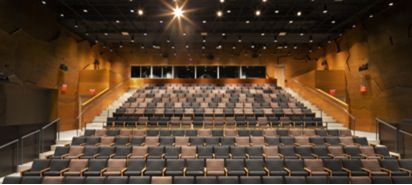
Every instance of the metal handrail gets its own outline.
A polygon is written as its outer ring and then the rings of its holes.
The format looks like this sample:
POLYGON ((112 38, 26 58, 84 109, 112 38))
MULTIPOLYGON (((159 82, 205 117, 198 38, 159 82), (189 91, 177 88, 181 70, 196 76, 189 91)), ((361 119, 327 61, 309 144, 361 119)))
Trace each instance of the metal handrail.
POLYGON ((346 113, 349 117, 351 120, 351 122, 349 124, 350 129, 354 128, 353 131, 353 135, 357 134, 356 133, 356 117, 350 113, 347 109, 342 108, 339 104, 325 97, 326 96, 320 93, 316 90, 301 83, 295 79, 292 80, 292 81, 304 88, 305 88, 315 93, 316 94, 320 94, 321 96, 319 97, 324 97, 321 99, 324 99, 329 102, 335 105, 340 109, 346 113))
POLYGON ((407 135, 412 137, 412 133, 408 132, 404 130, 399 130, 399 132, 400 132, 407 135))
POLYGON ((16 139, 0 146, 0 149, 2 149, 15 143, 18 143, 19 141, 19 139, 16 139))
POLYGON ((34 131, 25 135, 20 138, 23 139, 24 139, 31 136, 40 132, 40 130, 35 130, 37 131, 34 131))
POLYGON ((51 126, 52 125, 53 125, 61 120, 59 119, 61 118, 58 118, 53 121, 42 127, 41 129, 43 129, 43 130, 51 126))

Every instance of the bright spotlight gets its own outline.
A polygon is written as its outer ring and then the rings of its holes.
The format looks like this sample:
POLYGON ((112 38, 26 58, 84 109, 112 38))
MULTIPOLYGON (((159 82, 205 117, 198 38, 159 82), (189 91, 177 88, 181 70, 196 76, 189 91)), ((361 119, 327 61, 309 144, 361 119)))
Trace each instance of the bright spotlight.
POLYGON ((183 16, 183 12, 182 8, 178 7, 174 9, 173 12, 175 17, 179 17, 183 16))

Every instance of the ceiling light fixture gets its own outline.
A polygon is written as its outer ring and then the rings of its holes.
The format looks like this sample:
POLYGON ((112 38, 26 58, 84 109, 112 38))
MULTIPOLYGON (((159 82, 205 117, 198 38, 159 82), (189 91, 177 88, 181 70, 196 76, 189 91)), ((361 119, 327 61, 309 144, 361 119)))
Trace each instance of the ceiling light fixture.
POLYGON ((183 16, 183 12, 184 13, 181 7, 176 7, 173 11, 174 16, 179 18, 179 17, 183 16))

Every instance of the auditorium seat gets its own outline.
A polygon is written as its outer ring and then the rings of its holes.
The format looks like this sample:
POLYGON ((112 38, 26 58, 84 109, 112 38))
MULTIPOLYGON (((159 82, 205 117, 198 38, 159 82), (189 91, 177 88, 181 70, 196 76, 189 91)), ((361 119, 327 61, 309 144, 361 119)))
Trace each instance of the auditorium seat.
POLYGON ((85 177, 86 176, 100 176, 102 172, 102 170, 106 167, 107 161, 106 159, 91 159, 89 160, 88 169, 83 173, 85 177))
POLYGON ((230 158, 235 159, 246 159, 246 148, 244 147, 231 146, 230 149, 230 158))
POLYGON ((203 176, 204 174, 204 160, 200 159, 186 159, 186 176, 203 176))
POLYGON ((45 171, 49 170, 50 160, 47 160, 35 159, 32 164, 31 168, 23 171, 21 173, 22 176, 42 176, 45 171))
POLYGON ((126 176, 138 176, 142 175, 144 169, 146 164, 144 159, 130 159, 128 160, 127 161, 127 169, 125 170, 123 174, 126 176))
POLYGON ((217 179, 218 179, 218 183, 221 184, 239 184, 239 177, 237 176, 218 176, 217 179))
POLYGON ((126 167, 126 160, 124 159, 109 159, 107 163, 107 167, 103 170, 102 171, 102 175, 105 176, 122 176, 124 172, 125 172, 127 168, 126 167))
POLYGON ((65 184, 84 184, 85 178, 84 176, 65 176, 63 182, 65 184))
POLYGON ((309 174, 304 168, 304 164, 302 160, 298 159, 285 159, 284 164, 285 162, 285 170, 288 172, 289 176, 307 176, 309 174))
POLYGON ((42 182, 42 177, 38 176, 23 176, 21 179, 20 184, 41 184, 42 182))
POLYGON ((182 146, 181 149, 181 158, 184 159, 196 159, 197 157, 197 150, 196 146, 182 146))
POLYGON ((240 184, 261 184, 261 177, 259 176, 240 176, 240 184))
POLYGON ((266 170, 269 174, 271 176, 284 176, 288 175, 288 173, 284 168, 284 161, 281 159, 266 159, 266 166, 267 170, 266 170))
POLYGON ((329 183, 332 184, 349 184, 350 182, 350 180, 348 176, 330 176, 329 179, 329 183))
POLYGON ((152 176, 151 180, 151 184, 172 184, 173 180, 172 182, 172 177, 170 176, 152 176))
POLYGON ((222 159, 206 159, 205 172, 206 175, 211 176, 221 176, 225 175, 225 169, 224 160, 222 159))
POLYGON ((366 176, 369 174, 366 171, 362 170, 362 164, 360 160, 356 159, 351 160, 349 159, 344 159, 342 160, 344 168, 343 169, 349 173, 349 176, 366 176))
POLYGON ((371 180, 373 184, 392 184, 392 178, 389 176, 374 176, 370 178, 372 179, 371 180))
POLYGON ((45 176, 44 178, 43 176, 42 183, 43 184, 62 184, 63 182, 63 178, 65 177, 61 176, 56 177, 52 176, 45 176))
POLYGON ((130 176, 129 179, 129 184, 150 184, 151 182, 151 177, 149 176, 130 176))
POLYGON ((284 182, 287 184, 306 184, 306 178, 303 176, 285 176, 284 178, 284 182))
POLYGON ((226 166, 226 174, 229 176, 241 176, 246 175, 245 168, 244 160, 242 159, 227 159, 225 160, 226 166))
POLYGON ((68 168, 69 169, 62 174, 65 176, 82 176, 85 170, 86 172, 88 165, 88 160, 86 159, 71 159, 68 168))
POLYGON ((218 182, 217 177, 215 176, 197 176, 196 179, 196 184, 217 184, 218 182))
POLYGON ((103 184, 105 183, 105 179, 107 178, 103 177, 99 177, 89 176, 91 177, 86 177, 84 182, 86 183, 84 184, 103 184))
POLYGON ((21 180, 21 177, 19 176, 7 176, 5 177, 4 178, 2 184, 20 184, 21 180))
POLYGON ((326 176, 307 176, 306 179, 307 184, 328 184, 329 182, 328 177, 326 176))
POLYGON ((248 176, 262 176, 267 175, 268 171, 266 167, 265 169, 265 164, 263 160, 264 159, 246 159, 245 161, 246 171, 248 176))
POLYGON ((174 176, 173 179, 173 184, 195 184, 195 177, 193 176, 174 176))
POLYGON ((165 165, 165 161, 162 159, 148 159, 146 162, 146 167, 144 171, 144 175, 155 176, 160 176, 164 175, 165 169, 166 171, 165 165))
POLYGON ((115 150, 115 152, 113 156, 111 157, 114 159, 125 159, 130 158, 132 149, 132 147, 126 146, 117 146, 115 150))
POLYGON ((219 159, 228 159, 230 156, 229 146, 215 146, 213 147, 214 153, 214 158, 219 159))
POLYGON ((361 162, 362 162, 363 170, 368 172, 369 176, 385 176, 389 175, 389 171, 381 167, 378 160, 376 159, 362 159, 361 162))
POLYGON ((128 157, 131 159, 146 159, 148 155, 147 151, 148 147, 146 146, 133 146, 132 148, 131 155, 128 157))
POLYGON ((351 179, 350 180, 351 184, 371 184, 372 182, 370 178, 371 177, 365 176, 353 176, 349 178, 351 179))
POLYGON ((170 159, 166 160, 166 168, 165 175, 170 176, 184 176, 185 161, 182 159, 170 159))
POLYGON ((323 161, 326 168, 329 172, 331 176, 348 176, 348 171, 343 170, 343 165, 341 160, 339 159, 324 159, 323 161))
POLYGON ((45 176, 61 176, 64 172, 68 170, 67 168, 70 162, 70 160, 68 159, 52 159, 50 163, 49 169, 42 174, 45 176))
POLYGON ((128 177, 118 176, 108 176, 106 179, 105 183, 108 184, 127 184, 129 183, 129 179, 128 177))
POLYGON ((328 176, 329 174, 325 169, 324 164, 323 166, 323 161, 320 159, 304 159, 305 170, 308 171, 310 176, 328 176))
POLYGON ((410 176, 393 176, 392 178, 393 184, 412 184, 412 177, 410 176))
POLYGON ((410 176, 410 171, 400 168, 400 167, 397 160, 395 159, 383 159, 379 161, 381 162, 380 163, 381 167, 388 170, 390 176, 410 176))

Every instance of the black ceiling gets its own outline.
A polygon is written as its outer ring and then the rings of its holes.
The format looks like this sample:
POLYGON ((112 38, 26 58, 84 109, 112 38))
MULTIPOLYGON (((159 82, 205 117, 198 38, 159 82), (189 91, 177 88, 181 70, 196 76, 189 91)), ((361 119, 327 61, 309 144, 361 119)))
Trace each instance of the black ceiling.
POLYGON ((73 31, 92 41, 97 41, 107 44, 143 44, 158 45, 183 43, 190 46, 213 45, 232 43, 252 43, 270 45, 277 40, 277 44, 297 44, 314 45, 335 38, 342 32, 361 20, 365 20, 372 14, 377 14, 389 5, 387 0, 268 0, 264 2, 260 0, 227 0, 223 3, 218 0, 107 0, 57 0, 57 10, 61 23, 73 31), (181 28, 179 28, 177 21, 171 22, 173 15, 167 15, 173 11, 164 4, 169 4, 173 6, 177 2, 180 6, 186 2, 184 14, 192 23, 182 19, 181 28), (224 13, 222 17, 217 16, 218 9, 224 13), (255 16, 256 10, 262 11, 260 16, 255 16), (138 10, 143 10, 143 16, 138 15, 138 10), (282 32, 286 32, 286 36, 278 36, 282 32), (297 15, 300 10, 302 16, 297 15), (128 35, 121 34, 126 31, 128 35), (207 37, 201 35, 206 33, 207 37), (323 11, 327 8, 327 13, 323 11))

